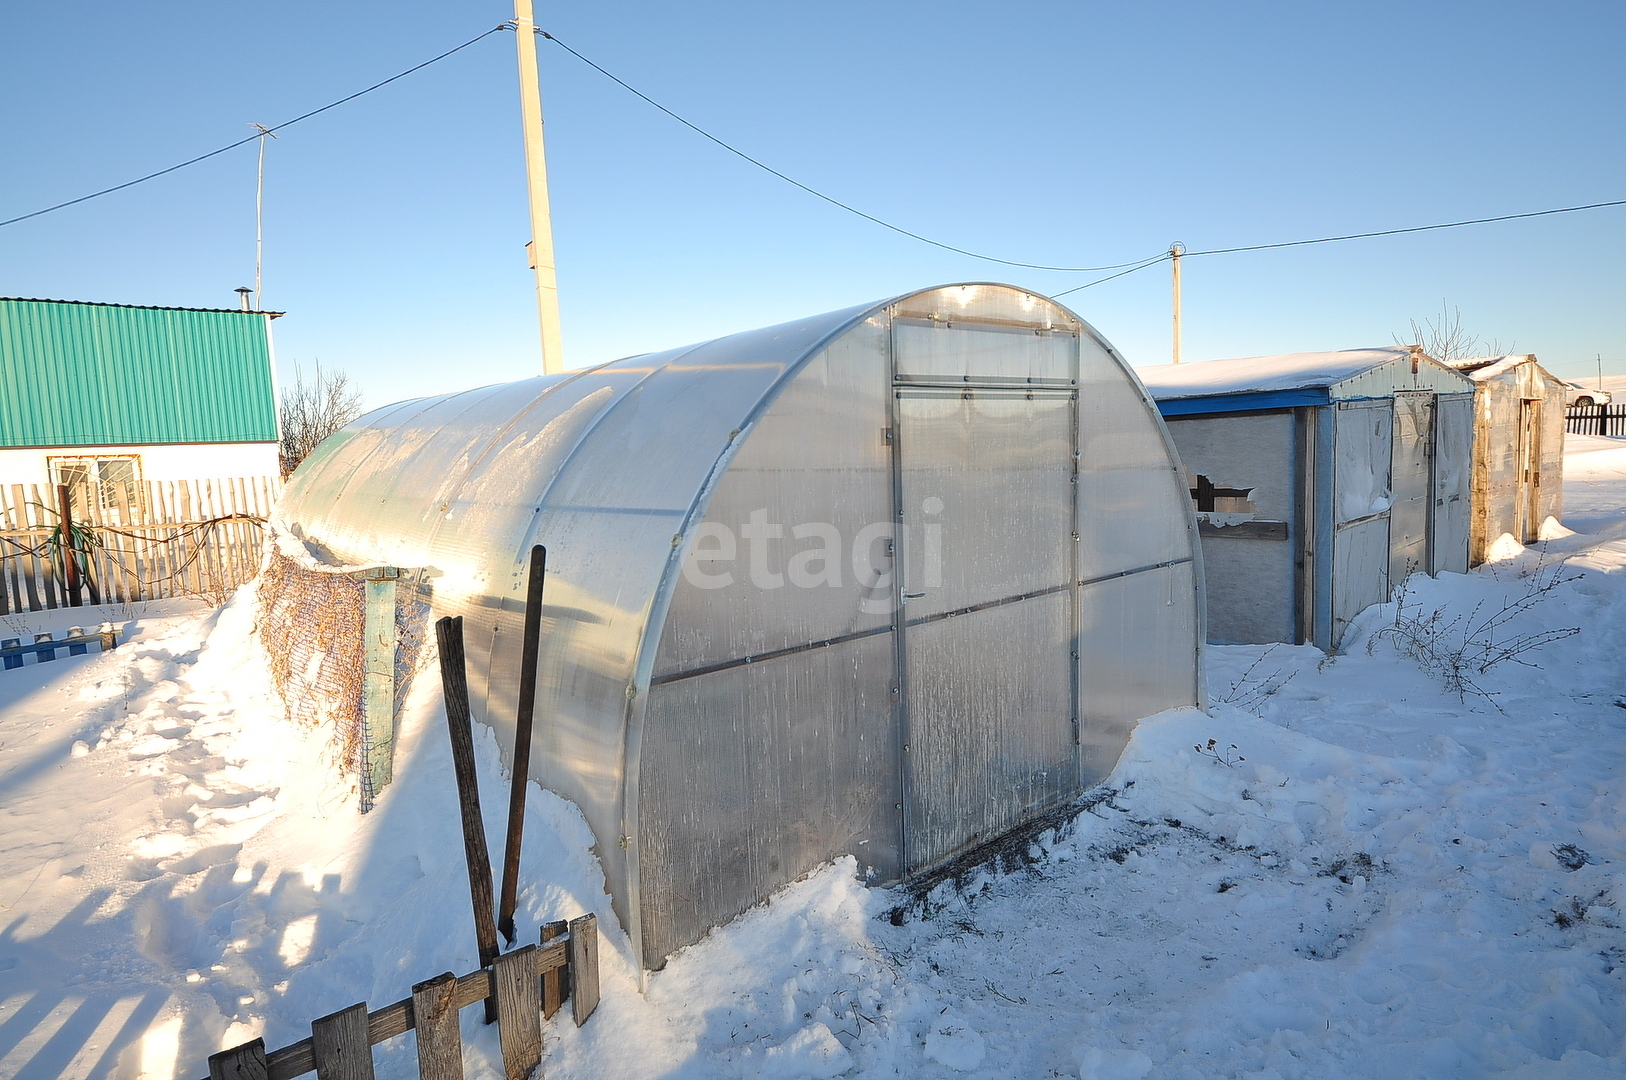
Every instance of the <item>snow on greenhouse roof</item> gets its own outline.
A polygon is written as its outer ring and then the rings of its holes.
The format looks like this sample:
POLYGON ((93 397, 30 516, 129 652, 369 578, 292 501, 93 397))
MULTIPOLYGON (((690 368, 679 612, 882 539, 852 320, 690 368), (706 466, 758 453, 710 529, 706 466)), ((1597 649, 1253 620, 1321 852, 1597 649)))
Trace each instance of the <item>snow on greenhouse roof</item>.
POLYGON ((1409 358, 1412 350, 1404 345, 1332 352, 1291 354, 1218 360, 1136 369, 1152 398, 1160 400, 1331 387, 1394 360, 1409 358))

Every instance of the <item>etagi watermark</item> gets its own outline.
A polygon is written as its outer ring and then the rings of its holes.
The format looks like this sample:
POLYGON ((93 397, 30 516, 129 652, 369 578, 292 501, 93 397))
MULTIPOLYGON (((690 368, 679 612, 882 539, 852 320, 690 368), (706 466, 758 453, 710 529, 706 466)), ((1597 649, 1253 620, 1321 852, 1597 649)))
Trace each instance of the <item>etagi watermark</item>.
MULTIPOLYGON (((827 522, 805 522, 788 527, 784 523, 770 521, 767 508, 750 511, 746 521, 735 526, 707 519, 695 528, 692 543, 682 565, 682 577, 693 587, 708 590, 724 589, 746 581, 760 590, 776 590, 789 585, 799 588, 843 588, 849 579, 864 593, 859 605, 866 614, 886 614, 894 609, 895 571, 901 554, 909 568, 904 599, 913 599, 942 584, 942 524, 933 520, 900 529, 894 521, 878 521, 860 527, 848 546, 837 526, 827 522), (919 537, 918 581, 910 545, 919 537), (743 540, 744 566, 737 565, 743 540)), ((943 513, 944 501, 936 496, 923 499, 921 513, 928 519, 943 513)))

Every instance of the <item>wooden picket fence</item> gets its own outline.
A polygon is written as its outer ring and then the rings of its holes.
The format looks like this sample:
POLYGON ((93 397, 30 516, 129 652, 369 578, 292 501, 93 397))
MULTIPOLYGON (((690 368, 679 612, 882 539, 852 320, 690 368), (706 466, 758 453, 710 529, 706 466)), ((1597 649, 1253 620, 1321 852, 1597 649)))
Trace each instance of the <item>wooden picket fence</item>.
POLYGON ((292 1080, 315 1070, 321 1080, 373 1080, 372 1046, 415 1029, 420 1080, 463 1080, 460 1010, 484 1001, 487 1020, 497 1022, 506 1080, 527 1080, 541 1064, 542 1020, 552 1017, 568 997, 574 1021, 580 1027, 596 1009, 599 999, 598 931, 595 914, 589 913, 567 923, 550 923, 543 928, 541 945, 528 945, 495 957, 490 966, 460 977, 448 972, 412 987, 412 996, 372 1012, 361 1002, 312 1022, 312 1037, 268 1053, 261 1038, 210 1056, 208 1080, 292 1080))
POLYGON ((84 483, 69 485, 0 485, 0 615, 90 604, 121 603, 197 594, 220 603, 238 586, 252 579, 260 566, 264 522, 275 503, 280 484, 275 476, 199 480, 84 483), (64 536, 63 491, 70 526, 64 536))

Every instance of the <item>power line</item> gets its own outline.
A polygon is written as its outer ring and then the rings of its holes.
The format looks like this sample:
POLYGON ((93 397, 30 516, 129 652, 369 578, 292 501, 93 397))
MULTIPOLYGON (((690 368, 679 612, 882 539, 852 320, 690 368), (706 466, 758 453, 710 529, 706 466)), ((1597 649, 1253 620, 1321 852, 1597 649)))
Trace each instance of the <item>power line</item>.
POLYGON ((1054 299, 1116 279, 1163 262, 1169 261, 1172 256, 1170 252, 1164 252, 1154 257, 1133 265, 1129 268, 1099 279, 1055 293, 1050 294, 1050 298, 1054 299))
POLYGON ((310 118, 372 92, 448 57, 495 33, 510 28, 506 23, 489 30, 441 54, 359 91, 272 127, 265 128, 248 137, 169 167, 123 183, 0 222, 2 227, 46 214, 131 187, 201 162, 262 138, 264 134, 269 134, 310 118))
POLYGON ((1011 260, 982 254, 929 238, 884 220, 813 188, 770 166, 714 135, 661 104, 544 30, 537 28, 535 32, 558 45, 573 56, 648 104, 722 148, 764 171, 832 205, 894 232, 938 248, 977 259, 1014 267, 1051 271, 1088 273, 1134 267, 1134 262, 1094 267, 1056 266, 1011 260))
POLYGON ((1480 224, 1538 217, 1626 205, 1626 200, 1616 200, 1583 205, 1412 227, 1383 230, 1304 240, 1184 252, 1185 256, 1212 255, 1320 244, 1349 240, 1454 228, 1480 224))

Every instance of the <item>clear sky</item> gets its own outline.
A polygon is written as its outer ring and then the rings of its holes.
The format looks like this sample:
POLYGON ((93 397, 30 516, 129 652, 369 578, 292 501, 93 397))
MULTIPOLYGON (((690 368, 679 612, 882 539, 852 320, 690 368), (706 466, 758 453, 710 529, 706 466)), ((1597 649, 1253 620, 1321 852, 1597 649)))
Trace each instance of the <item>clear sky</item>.
MULTIPOLYGON (((1626 2, 1100 3, 666 3, 626 0, 564 6, 541 1, 537 22, 656 100, 795 178, 900 226, 961 247, 1023 261, 1095 266, 1155 255, 1176 240, 1195 250, 1394 228, 1626 198, 1626 2)), ((375 403, 527 376, 539 370, 512 35, 502 33, 373 94, 290 128, 267 151, 264 306, 289 312, 276 326, 279 361, 346 370, 375 403)), ((1050 295, 1093 277, 1006 267, 940 251, 851 216, 749 166, 652 109, 551 43, 539 41, 566 358, 570 367, 678 345, 955 280, 1004 280, 1050 295)), ((334 100, 435 55, 512 16, 502 0, 457 3, 211 2, 34 4, 10 0, 0 24, 0 220, 162 168, 334 100)), ((1448 303, 1473 334, 1540 357, 1561 374, 1626 374, 1626 273, 1619 258, 1626 207, 1392 238, 1185 260, 1186 359, 1384 345, 1448 303)), ((0 295, 229 308, 253 277, 255 153, 250 145, 156 181, 0 230, 0 295)), ((1161 265, 1064 298, 1137 365, 1167 362, 1170 348, 1168 266, 1161 265)))

